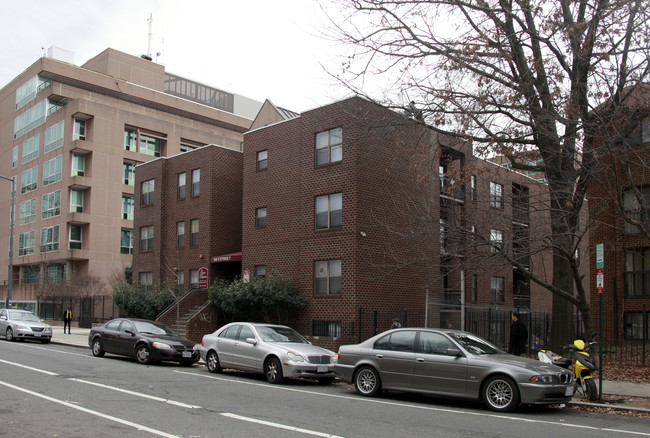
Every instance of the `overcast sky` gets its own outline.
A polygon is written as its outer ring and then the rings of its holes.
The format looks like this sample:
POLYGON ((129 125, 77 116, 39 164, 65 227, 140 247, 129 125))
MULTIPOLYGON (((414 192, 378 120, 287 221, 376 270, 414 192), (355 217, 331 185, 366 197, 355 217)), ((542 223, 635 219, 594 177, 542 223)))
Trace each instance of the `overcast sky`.
POLYGON ((328 75, 321 65, 334 72, 341 49, 320 35, 327 20, 315 0, 28 0, 18 1, 1 0, 0 35, 0 89, 42 56, 51 45, 74 52, 74 64, 80 65, 109 47, 137 56, 147 53, 149 42, 148 16, 153 16, 151 48, 154 61, 164 64, 167 71, 231 92, 262 101, 267 98, 279 106, 300 112, 326 104, 348 95, 328 75))

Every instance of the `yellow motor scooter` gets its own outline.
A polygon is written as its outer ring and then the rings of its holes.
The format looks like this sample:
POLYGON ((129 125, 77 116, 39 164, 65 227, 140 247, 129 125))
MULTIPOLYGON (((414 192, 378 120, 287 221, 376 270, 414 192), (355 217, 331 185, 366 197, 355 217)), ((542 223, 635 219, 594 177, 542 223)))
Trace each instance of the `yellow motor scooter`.
POLYGON ((596 334, 594 333, 586 342, 582 340, 576 340, 571 344, 564 347, 573 351, 575 361, 574 368, 574 374, 577 388, 577 392, 581 392, 584 398, 590 401, 599 400, 598 391, 596 383, 593 378, 592 373, 597 367, 593 359, 589 354, 587 350, 598 343, 594 340, 596 334))

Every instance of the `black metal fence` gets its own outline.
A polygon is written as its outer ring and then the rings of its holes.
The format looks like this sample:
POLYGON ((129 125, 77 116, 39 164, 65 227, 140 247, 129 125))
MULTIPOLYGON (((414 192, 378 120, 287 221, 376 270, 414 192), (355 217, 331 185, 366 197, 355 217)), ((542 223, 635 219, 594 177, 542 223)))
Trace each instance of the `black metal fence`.
POLYGON ((36 306, 39 317, 46 320, 59 321, 63 319, 63 313, 69 305, 73 313, 73 322, 77 322, 80 327, 89 328, 93 325, 102 323, 119 316, 119 309, 114 305, 112 296, 109 295, 105 296, 92 296, 88 297, 72 296, 59 296, 38 300, 36 306))

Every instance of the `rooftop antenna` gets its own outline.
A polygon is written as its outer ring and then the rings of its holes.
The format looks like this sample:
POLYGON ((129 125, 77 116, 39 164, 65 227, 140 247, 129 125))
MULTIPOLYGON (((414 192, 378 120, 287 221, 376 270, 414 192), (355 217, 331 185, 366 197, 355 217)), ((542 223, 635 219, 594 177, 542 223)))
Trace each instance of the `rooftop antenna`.
POLYGON ((147 56, 152 57, 151 44, 152 46, 152 24, 153 20, 152 17, 152 13, 150 13, 150 16, 147 21, 148 23, 148 39, 147 56))

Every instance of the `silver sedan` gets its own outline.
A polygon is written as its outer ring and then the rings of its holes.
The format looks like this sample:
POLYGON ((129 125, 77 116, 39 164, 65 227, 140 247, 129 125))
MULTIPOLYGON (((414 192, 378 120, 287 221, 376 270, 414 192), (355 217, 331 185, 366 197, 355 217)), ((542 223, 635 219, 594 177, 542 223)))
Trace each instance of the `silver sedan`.
POLYGON ((39 341, 44 344, 50 342, 52 338, 52 329, 50 325, 44 322, 35 314, 29 311, 14 309, 0 309, 0 335, 4 336, 6 340, 10 341, 30 339, 39 341))
POLYGON ((206 367, 210 372, 217 373, 227 368, 264 374, 269 383, 280 383, 284 378, 291 377, 314 379, 323 384, 331 383, 335 377, 333 371, 336 355, 332 351, 313 345, 294 330, 286 326, 254 323, 235 322, 224 326, 211 334, 205 335, 199 348, 201 357, 206 363, 206 367))
POLYGON ((378 395, 383 389, 415 392, 466 399, 482 400, 489 409, 497 411, 511 411, 521 404, 553 404, 564 403, 570 400, 574 392, 571 374, 568 370, 549 364, 508 354, 489 342, 471 333, 451 330, 416 328, 404 328, 387 331, 356 345, 341 346, 335 370, 336 375, 343 380, 354 384, 358 393, 365 396, 378 395))

